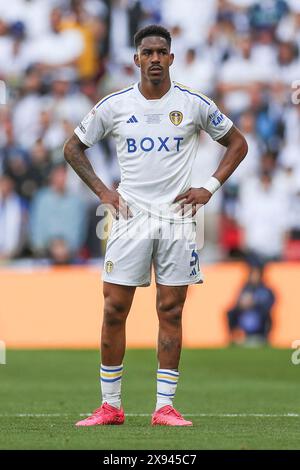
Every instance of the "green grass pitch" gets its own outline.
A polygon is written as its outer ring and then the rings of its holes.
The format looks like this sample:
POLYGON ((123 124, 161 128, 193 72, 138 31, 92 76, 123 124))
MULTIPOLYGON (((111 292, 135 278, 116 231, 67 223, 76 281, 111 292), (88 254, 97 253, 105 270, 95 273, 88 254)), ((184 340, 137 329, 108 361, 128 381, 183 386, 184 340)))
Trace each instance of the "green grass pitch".
POLYGON ((182 413, 193 420, 195 426, 188 428, 150 427, 150 417, 155 403, 156 379, 156 354, 154 350, 128 350, 124 361, 125 367, 122 386, 123 394, 123 405, 128 415, 124 425, 87 428, 75 428, 74 423, 80 419, 80 414, 88 413, 99 406, 99 386, 98 381, 99 353, 95 351, 66 350, 52 351, 7 351, 7 365, 0 365, 0 449, 147 449, 174 449, 299 449, 300 404, 299 383, 300 366, 291 364, 291 350, 278 350, 269 348, 253 349, 230 348, 226 350, 183 350, 180 370, 181 374, 176 396, 175 405, 182 413))

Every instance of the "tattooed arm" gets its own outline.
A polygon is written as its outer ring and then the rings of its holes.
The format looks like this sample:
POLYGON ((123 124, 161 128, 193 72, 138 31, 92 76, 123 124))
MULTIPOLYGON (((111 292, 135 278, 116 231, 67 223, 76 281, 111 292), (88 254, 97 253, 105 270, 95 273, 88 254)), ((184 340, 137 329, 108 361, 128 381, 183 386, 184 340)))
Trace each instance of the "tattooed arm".
POLYGON ((71 165, 74 170, 78 175, 97 196, 101 199, 103 192, 108 191, 108 189, 101 180, 97 176, 84 151, 89 148, 79 140, 76 134, 73 134, 66 142, 64 146, 64 157, 67 162, 71 165))
POLYGON ((116 190, 111 190, 105 186, 105 185, 96 174, 84 151, 88 148, 85 144, 83 144, 76 134, 73 134, 66 142, 64 146, 64 157, 78 175, 85 183, 100 199, 102 203, 110 206, 114 215, 118 216, 118 212, 121 212, 125 218, 130 212, 125 203, 116 190))

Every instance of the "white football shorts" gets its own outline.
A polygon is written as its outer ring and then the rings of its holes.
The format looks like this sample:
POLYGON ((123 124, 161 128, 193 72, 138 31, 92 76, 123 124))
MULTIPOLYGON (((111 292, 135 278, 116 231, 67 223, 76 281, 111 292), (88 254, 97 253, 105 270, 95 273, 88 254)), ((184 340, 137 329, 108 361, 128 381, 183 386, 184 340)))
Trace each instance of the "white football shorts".
POLYGON ((199 251, 196 245, 196 222, 184 223, 176 223, 154 217, 150 217, 148 213, 138 209, 132 210, 133 217, 125 220, 122 216, 117 220, 113 220, 112 228, 107 243, 102 279, 106 282, 122 285, 147 287, 151 284, 152 265, 154 269, 156 283, 171 286, 176 286, 203 283, 203 278, 199 264, 199 251))

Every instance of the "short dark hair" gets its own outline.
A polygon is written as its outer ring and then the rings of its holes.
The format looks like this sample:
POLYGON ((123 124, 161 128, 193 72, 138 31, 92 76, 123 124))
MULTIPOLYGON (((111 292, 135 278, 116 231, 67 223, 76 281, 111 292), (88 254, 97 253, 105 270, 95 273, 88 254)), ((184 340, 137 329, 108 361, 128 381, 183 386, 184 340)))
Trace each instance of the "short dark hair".
POLYGON ((153 24, 154 25, 149 25, 139 30, 134 36, 134 44, 136 48, 137 49, 140 45, 142 41, 145 37, 153 36, 157 36, 162 37, 167 41, 169 48, 171 47, 171 37, 170 33, 167 29, 162 26, 153 24))

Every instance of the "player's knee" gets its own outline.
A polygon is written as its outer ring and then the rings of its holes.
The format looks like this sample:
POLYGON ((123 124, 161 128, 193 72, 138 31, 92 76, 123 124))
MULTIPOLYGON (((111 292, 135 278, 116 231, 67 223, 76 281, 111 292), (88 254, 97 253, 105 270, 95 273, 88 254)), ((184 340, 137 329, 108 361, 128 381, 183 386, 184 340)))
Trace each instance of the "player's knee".
POLYGON ((125 323, 128 312, 128 310, 125 304, 121 302, 112 301, 106 300, 104 308, 104 318, 103 320, 107 327, 116 327, 121 326, 125 323))
POLYGON ((160 300, 157 305, 157 310, 160 323, 165 323, 169 324, 173 326, 178 326, 181 324, 183 304, 181 303, 175 303, 172 301, 166 301, 160 300))

